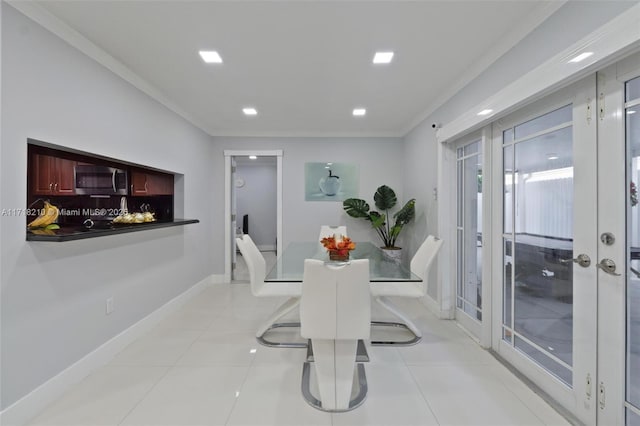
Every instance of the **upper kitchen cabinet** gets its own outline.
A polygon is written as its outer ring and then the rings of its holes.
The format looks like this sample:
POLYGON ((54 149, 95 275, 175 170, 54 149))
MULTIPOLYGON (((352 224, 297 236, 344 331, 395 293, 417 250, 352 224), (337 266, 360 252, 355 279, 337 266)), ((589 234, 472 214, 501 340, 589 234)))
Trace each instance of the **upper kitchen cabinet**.
POLYGON ((131 195, 136 196, 167 195, 174 195, 174 176, 170 174, 143 170, 133 169, 131 173, 131 195))
POLYGON ((74 176, 75 161, 42 154, 36 154, 32 156, 32 177, 33 193, 37 195, 72 195, 75 193, 74 176))

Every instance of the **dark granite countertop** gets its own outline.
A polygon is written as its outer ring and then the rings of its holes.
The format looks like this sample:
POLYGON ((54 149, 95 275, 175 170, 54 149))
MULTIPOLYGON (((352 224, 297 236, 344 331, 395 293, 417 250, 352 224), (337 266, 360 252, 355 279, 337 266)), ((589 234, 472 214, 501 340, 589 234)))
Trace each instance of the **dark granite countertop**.
POLYGON ((57 230, 38 232, 27 230, 26 241, 33 241, 61 242, 120 234, 170 227, 187 225, 188 224, 199 223, 199 219, 174 219, 173 221, 167 222, 157 222, 134 224, 122 224, 112 225, 102 228, 87 228, 83 226, 63 226, 57 230))

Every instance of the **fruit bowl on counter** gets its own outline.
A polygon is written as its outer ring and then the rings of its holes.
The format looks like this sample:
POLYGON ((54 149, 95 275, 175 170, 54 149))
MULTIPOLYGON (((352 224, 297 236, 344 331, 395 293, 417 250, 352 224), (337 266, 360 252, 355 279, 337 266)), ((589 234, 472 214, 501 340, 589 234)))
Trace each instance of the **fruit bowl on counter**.
POLYGON ((132 213, 128 213, 121 215, 115 217, 112 222, 115 225, 125 225, 146 223, 155 222, 156 220, 153 213, 149 212, 137 212, 132 213))

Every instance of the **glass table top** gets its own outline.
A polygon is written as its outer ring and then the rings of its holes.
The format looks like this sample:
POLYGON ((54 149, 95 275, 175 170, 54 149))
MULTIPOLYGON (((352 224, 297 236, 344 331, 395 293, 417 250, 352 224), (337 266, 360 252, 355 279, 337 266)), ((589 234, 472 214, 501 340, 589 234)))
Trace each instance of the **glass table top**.
MULTIPOLYGON (((304 266, 304 260, 308 258, 323 260, 329 262, 328 253, 319 242, 293 242, 288 245, 272 269, 266 276, 265 281, 276 282, 301 282, 303 278, 304 266)), ((370 273, 370 282, 397 282, 406 281, 421 282, 421 278, 411 272, 409 268, 401 264, 396 263, 386 257, 380 248, 369 242, 356 242, 356 248, 350 252, 350 259, 369 259, 370 273)))

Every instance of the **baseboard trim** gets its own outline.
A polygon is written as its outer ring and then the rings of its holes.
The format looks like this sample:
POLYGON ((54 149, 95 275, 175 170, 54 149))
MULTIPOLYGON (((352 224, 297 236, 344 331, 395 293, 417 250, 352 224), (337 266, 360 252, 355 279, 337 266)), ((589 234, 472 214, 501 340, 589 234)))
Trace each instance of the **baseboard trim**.
POLYGON ((438 302, 429 296, 427 295, 421 299, 422 304, 430 311, 440 319, 451 319, 450 315, 446 310, 442 310, 438 302))
POLYGON ((214 274, 210 276, 211 280, 211 284, 219 284, 228 282, 229 281, 225 278, 225 274, 214 274))
POLYGON ((9 426, 18 426, 26 423, 59 397, 71 386, 79 382, 100 367, 108 363, 112 358, 129 344, 150 330, 162 320, 211 285, 225 281, 219 279, 225 275, 210 275, 160 307, 136 323, 132 325, 97 348, 8 407, 0 412, 0 425, 9 426))

